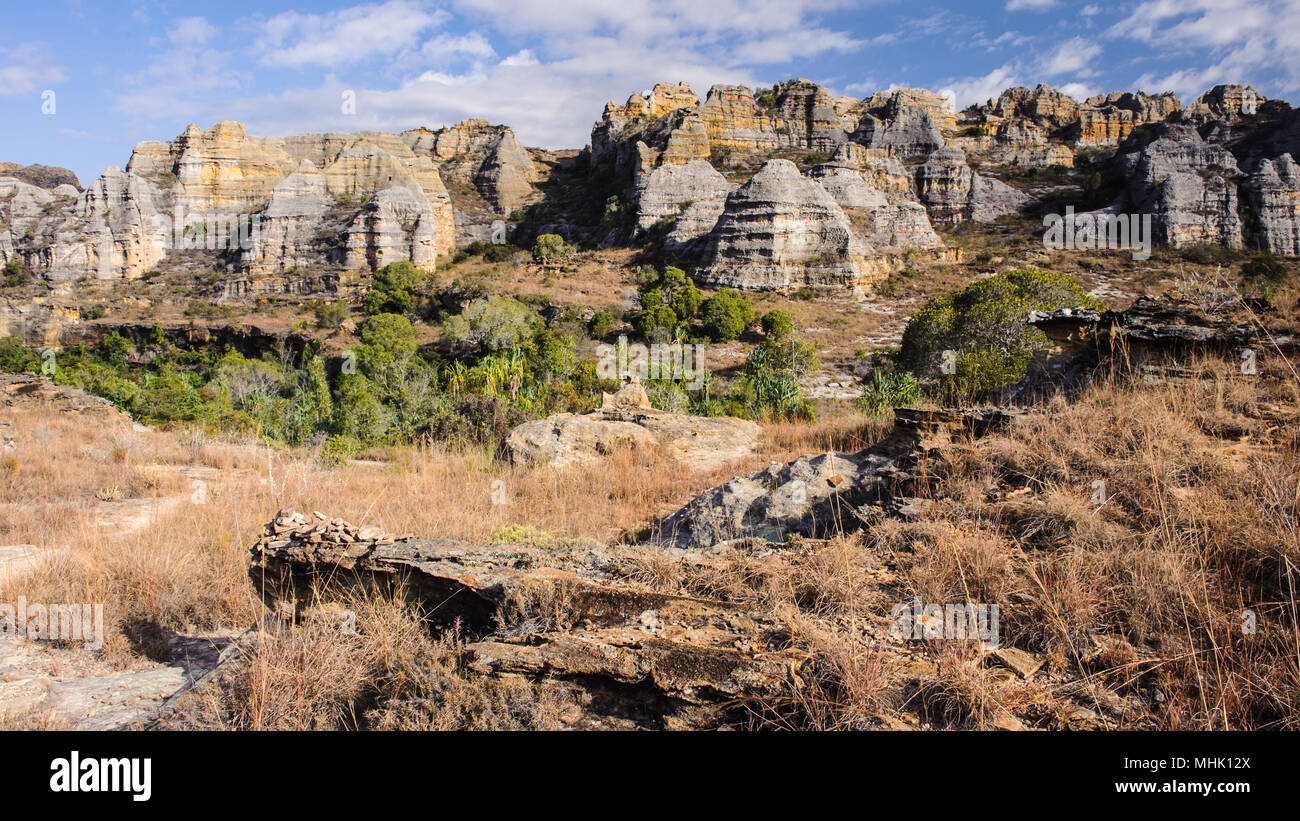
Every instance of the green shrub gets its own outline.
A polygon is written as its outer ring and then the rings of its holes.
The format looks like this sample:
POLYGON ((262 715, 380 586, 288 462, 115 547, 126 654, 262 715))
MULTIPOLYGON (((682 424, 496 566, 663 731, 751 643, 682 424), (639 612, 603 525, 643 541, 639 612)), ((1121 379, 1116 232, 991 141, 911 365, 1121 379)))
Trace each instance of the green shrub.
POLYGON ((507 262, 511 261, 522 249, 510 243, 487 245, 482 254, 485 261, 494 263, 507 262))
POLYGON ((1088 296, 1071 277, 1033 269, 1013 271, 980 280, 951 295, 930 299, 910 320, 904 332, 897 365, 923 379, 941 379, 951 399, 979 399, 994 388, 1023 378, 1035 351, 1047 345, 1046 336, 1027 322, 1029 311, 1081 306, 1102 310, 1105 306, 1088 296))
POLYGON ((328 330, 337 330, 349 316, 349 307, 346 299, 328 302, 321 302, 316 304, 313 310, 317 324, 320 328, 328 330))
POLYGON ((616 320, 612 313, 605 310, 601 310, 594 313, 588 323, 588 330, 592 337, 596 339, 602 339, 610 335, 613 331, 616 325, 616 320))
POLYGON ((710 339, 719 342, 731 341, 740 337, 754 320, 754 310, 748 297, 733 289, 724 289, 707 300, 703 307, 703 327, 710 339))
POLYGON ((549 262, 563 258, 570 255, 574 252, 574 248, 566 243, 563 237, 557 234, 543 234, 538 236, 531 252, 533 259, 538 262, 549 262))
POLYGON ((783 310, 775 309, 764 314, 760 323, 765 337, 776 340, 782 340, 790 336, 794 329, 793 323, 789 314, 783 310))
POLYGON ((880 369, 872 371, 871 379, 857 403, 859 408, 873 415, 884 415, 899 407, 907 407, 919 404, 922 398, 920 386, 915 377, 904 371, 887 372, 880 369))
POLYGON ((444 328, 444 336, 451 343, 464 346, 471 346, 486 354, 511 348, 532 336, 535 326, 541 321, 536 313, 527 306, 513 299, 494 297, 475 299, 460 314, 449 319, 444 328))
POLYGON ((413 300, 413 290, 424 277, 424 273, 408 261, 397 261, 383 267, 375 272, 370 289, 362 300, 363 311, 368 315, 387 313, 396 314, 405 314, 410 310, 413 300))
POLYGON ((1242 276, 1248 280, 1253 280, 1265 282, 1276 285, 1284 281, 1287 274, 1287 270, 1284 264, 1270 253, 1265 253, 1254 256, 1242 265, 1242 276))
POLYGON ((21 258, 15 255, 10 257, 5 263, 2 270, 3 280, 4 287, 11 287, 16 286, 25 282, 31 278, 31 273, 21 258))
POLYGON ((361 442, 354 437, 345 435, 334 435, 328 437, 322 445, 319 456, 319 461, 330 468, 342 465, 354 457, 361 450, 361 442))

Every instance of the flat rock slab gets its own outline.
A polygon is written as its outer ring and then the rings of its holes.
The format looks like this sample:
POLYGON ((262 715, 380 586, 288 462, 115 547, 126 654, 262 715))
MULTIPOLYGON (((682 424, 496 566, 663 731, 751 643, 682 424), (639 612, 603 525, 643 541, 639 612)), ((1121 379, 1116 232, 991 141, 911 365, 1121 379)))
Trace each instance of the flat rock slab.
POLYGON ((749 457, 755 452, 761 429, 755 422, 728 417, 703 417, 672 413, 651 408, 605 408, 582 414, 561 414, 525 423, 511 431, 502 448, 512 463, 545 464, 555 467, 598 461, 612 453, 637 447, 658 448, 695 470, 706 471, 749 457))
POLYGON ((0 718, 9 722, 30 722, 38 726, 49 725, 58 728, 93 730, 119 729, 148 720, 168 697, 187 683, 184 668, 154 665, 146 669, 117 671, 89 651, 55 647, 37 642, 18 639, 0 639, 0 718))

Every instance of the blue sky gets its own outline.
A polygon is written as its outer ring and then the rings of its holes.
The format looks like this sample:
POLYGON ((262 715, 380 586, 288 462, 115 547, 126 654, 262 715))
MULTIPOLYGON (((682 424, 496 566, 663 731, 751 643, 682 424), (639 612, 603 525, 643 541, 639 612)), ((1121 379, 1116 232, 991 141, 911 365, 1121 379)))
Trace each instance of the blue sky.
POLYGON ((175 137, 190 121, 206 127, 225 118, 244 121, 252 134, 286 134, 310 131, 436 127, 476 116, 513 125, 526 145, 582 147, 604 104, 661 81, 688 80, 701 96, 713 82, 762 85, 800 75, 855 97, 895 86, 917 86, 950 93, 961 108, 1013 86, 1046 82, 1080 97, 1113 90, 1177 91, 1185 104, 1216 82, 1246 82, 1269 97, 1300 98, 1300 54, 1291 41, 1300 29, 1300 0, 1153 0, 1125 3, 1083 0, 980 0, 974 3, 915 0, 538 0, 390 0, 301 3, 48 0, 28 4, 7 0, 0 38, 0 160, 68 166, 88 183, 110 164, 124 166, 136 141, 175 137), (351 114, 342 103, 349 92, 356 101, 351 114))

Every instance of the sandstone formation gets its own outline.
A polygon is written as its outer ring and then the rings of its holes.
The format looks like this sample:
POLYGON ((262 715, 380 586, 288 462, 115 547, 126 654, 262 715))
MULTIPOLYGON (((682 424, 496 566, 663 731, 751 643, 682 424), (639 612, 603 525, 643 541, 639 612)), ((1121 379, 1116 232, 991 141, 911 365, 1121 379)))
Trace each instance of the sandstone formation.
POLYGON ((1140 92, 1115 92, 1088 98, 1080 108, 1077 141, 1078 145, 1095 146, 1117 146, 1139 125, 1161 122, 1178 113, 1181 108, 1177 96, 1170 92, 1152 96, 1140 92))
POLYGON ((1243 248, 1242 227, 1238 211, 1237 179, 1240 172, 1233 154, 1225 148, 1205 141, 1195 129, 1186 125, 1161 125, 1157 138, 1140 149, 1128 152, 1120 159, 1129 179, 1128 201, 1138 212, 1152 214, 1156 242, 1174 247, 1183 247, 1200 243, 1220 244, 1230 248, 1243 248))
POLYGON ((737 539, 760 539, 779 543, 790 535, 815 536, 857 529, 885 511, 907 506, 925 485, 912 471, 923 454, 952 436, 978 435, 1009 424, 1013 415, 998 411, 929 411, 898 409, 892 433, 877 444, 856 453, 830 452, 784 464, 775 461, 764 470, 738 477, 708 491, 654 526, 651 538, 654 544, 683 548, 699 548, 737 539))
POLYGON ((653 408, 639 382, 633 380, 616 395, 606 394, 601 408, 584 414, 560 414, 522 424, 510 432, 503 444, 503 453, 511 462, 523 464, 544 464, 555 467, 598 461, 614 452, 639 447, 661 450, 694 470, 707 471, 751 455, 757 446, 759 427, 755 422, 727 417, 704 417, 673 413, 653 408))
POLYGON ((647 230, 660 220, 675 219, 674 229, 671 235, 672 245, 680 245, 710 231, 724 209, 726 198, 736 187, 706 161, 696 160, 683 165, 665 165, 638 176, 636 184, 636 199, 637 203, 636 230, 647 230))
POLYGON ((1214 121, 1233 123, 1245 118, 1254 116, 1267 99, 1249 86, 1226 84, 1213 87, 1181 112, 1181 120, 1196 125, 1202 125, 1214 121))
POLYGON ((82 192, 65 183, 48 191, 14 176, 0 176, 0 252, 5 259, 18 254, 34 272, 52 281, 92 277, 107 279, 138 277, 175 251, 190 248, 220 252, 213 263, 256 274, 309 266, 373 267, 404 259, 427 268, 451 254, 455 238, 453 207, 439 169, 444 166, 452 179, 472 188, 499 214, 507 213, 531 198, 538 171, 510 128, 478 120, 434 132, 422 129, 395 134, 376 132, 305 134, 281 138, 249 136, 241 124, 226 121, 204 130, 193 124, 171 142, 144 142, 137 145, 125 171, 113 166, 82 192))
POLYGON ((971 170, 960 148, 949 147, 936 151, 917 169, 916 184, 918 198, 930 208, 931 218, 937 223, 952 224, 966 220, 981 222, 991 222, 1003 216, 1017 213, 1031 201, 1030 197, 998 180, 971 170))
POLYGON ((865 113, 850 136, 852 140, 868 148, 882 149, 891 155, 909 158, 923 157, 944 145, 944 139, 928 109, 918 106, 899 103, 895 97, 879 114, 865 113))
POLYGON ((694 273, 697 282, 715 286, 755 289, 789 288, 804 285, 851 285, 861 280, 867 273, 865 262, 872 250, 853 230, 847 216, 824 187, 800 174, 796 166, 788 160, 770 159, 750 180, 727 197, 725 211, 703 243, 699 264, 694 273))
MULTIPOLYGON (((579 712, 571 721, 600 721, 602 726, 701 728, 726 724, 730 709, 748 697, 776 695, 800 660, 782 645, 777 617, 712 599, 652 592, 628 580, 627 559, 618 551, 587 541, 477 545, 445 539, 394 538, 377 527, 353 525, 318 511, 310 515, 280 510, 251 550, 250 579, 271 611, 289 619, 328 619, 339 597, 362 590, 397 596, 420 610, 433 630, 455 628, 465 639, 465 662, 471 674, 520 678, 572 690, 579 712)), ((716 561, 709 553, 678 551, 674 557, 685 566, 706 568, 716 561)))
POLYGON ((533 196, 539 176, 536 166, 509 126, 492 124, 482 119, 471 119, 437 131, 417 130, 404 132, 403 136, 411 139, 411 148, 418 152, 428 151, 439 165, 439 171, 445 181, 457 181, 474 187, 499 215, 505 215, 522 206, 533 196))
POLYGON ((1281 255, 1300 255, 1300 168, 1290 154, 1284 154, 1273 160, 1263 160, 1249 178, 1248 191, 1256 222, 1255 234, 1259 247, 1271 253, 1281 255))
POLYGON ((25 166, 11 162, 0 162, 0 178, 11 177, 35 186, 52 190, 66 185, 79 192, 81 186, 76 174, 70 170, 65 168, 40 164, 32 164, 25 166))

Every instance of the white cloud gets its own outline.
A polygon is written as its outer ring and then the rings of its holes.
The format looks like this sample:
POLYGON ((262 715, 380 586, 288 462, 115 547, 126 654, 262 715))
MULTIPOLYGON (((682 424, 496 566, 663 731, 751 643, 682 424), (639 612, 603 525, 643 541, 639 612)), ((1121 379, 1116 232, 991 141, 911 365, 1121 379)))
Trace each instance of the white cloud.
POLYGON ((1027 10, 1034 11, 1041 11, 1056 5, 1059 0, 1008 0, 1005 8, 1009 11, 1027 10))
POLYGON ((949 98, 959 110, 973 104, 980 104, 990 99, 995 99, 1003 91, 1018 84, 1015 67, 1007 63, 983 76, 969 77, 948 84, 938 92, 949 98))
POLYGON ((388 0, 382 4, 362 5, 322 14, 307 14, 291 11, 276 15, 260 23, 260 35, 250 49, 260 65, 296 68, 312 66, 334 67, 362 61, 380 54, 394 55, 417 44, 423 33, 445 21, 449 15, 441 11, 429 11, 411 0, 388 0))
POLYGON ((499 63, 503 67, 537 66, 539 62, 531 50, 525 49, 504 59, 499 63))
POLYGON ((1093 63, 1103 50, 1101 45, 1081 37, 1074 37, 1058 45, 1040 62, 1039 70, 1044 77, 1054 77, 1064 74, 1072 74, 1088 76, 1096 73, 1093 63))
POLYGON ((1072 82, 1061 85, 1058 90, 1066 94, 1076 100, 1081 102, 1099 93, 1099 91, 1096 87, 1077 82, 1072 82))
POLYGON ((1177 91, 1181 95, 1195 96, 1214 84, 1231 82, 1262 83, 1266 79, 1272 80, 1284 91, 1300 90, 1300 51, 1294 47, 1295 32, 1300 29, 1300 3, 1294 0, 1149 0, 1138 5, 1128 17, 1112 26, 1107 33, 1111 37, 1132 39, 1158 48, 1166 54, 1185 54, 1190 62, 1199 62, 1201 67, 1143 74, 1138 82, 1152 89, 1177 91))
POLYGON ((472 32, 459 36, 443 34, 427 41, 421 46, 420 55, 426 59, 436 61, 464 57, 484 60, 496 57, 496 51, 486 37, 477 32, 472 32))
POLYGON ((46 54, 43 45, 29 41, 8 49, 0 48, 0 96, 13 96, 32 93, 62 82, 67 78, 65 71, 46 54))
POLYGON ((210 24, 203 17, 190 17, 177 21, 167 33, 168 39, 174 44, 180 46, 196 46, 206 44, 219 30, 210 24))

